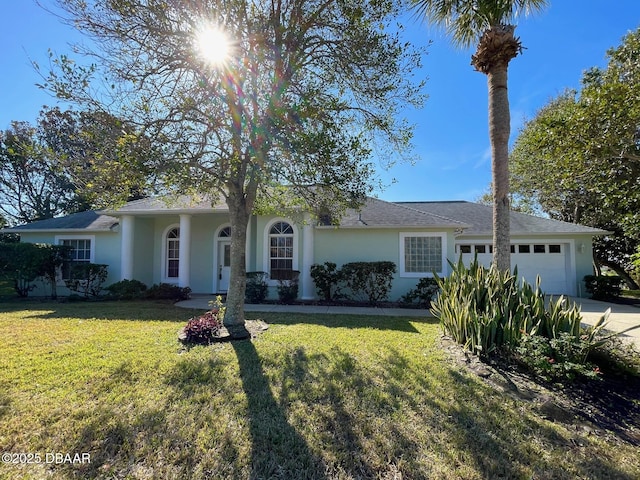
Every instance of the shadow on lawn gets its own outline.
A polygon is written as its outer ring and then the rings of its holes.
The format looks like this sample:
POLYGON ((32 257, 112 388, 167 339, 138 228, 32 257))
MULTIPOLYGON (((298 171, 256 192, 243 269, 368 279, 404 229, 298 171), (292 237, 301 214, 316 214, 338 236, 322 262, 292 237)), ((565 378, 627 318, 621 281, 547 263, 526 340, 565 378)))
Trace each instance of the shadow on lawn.
POLYGON ((339 314, 337 315, 321 314, 289 313, 267 313, 247 312, 247 316, 254 318, 260 318, 269 324, 286 325, 306 324, 311 325, 319 325, 330 328, 346 328, 363 329, 392 330, 409 333, 420 333, 412 323, 417 323, 438 324, 438 319, 427 317, 396 317, 339 314))
MULTIPOLYGON (((524 442, 514 442, 509 433, 511 420, 506 414, 505 404, 510 405, 513 401, 501 394, 486 395, 473 400, 463 392, 468 389, 477 390, 477 382, 455 370, 449 370, 449 375, 459 386, 462 395, 447 408, 447 416, 451 423, 449 428, 457 447, 454 451, 467 452, 467 460, 471 463, 488 478, 524 478, 528 476, 528 468, 535 472, 534 478, 572 479, 577 478, 614 478, 622 480, 632 480, 636 477, 625 472, 606 455, 589 455, 585 449, 593 442, 585 435, 571 433, 568 438, 559 430, 554 427, 551 421, 539 418, 524 418, 524 431, 537 440, 532 446, 524 442), (573 471, 569 471, 545 457, 538 451, 548 451, 561 452, 565 458, 573 458, 573 471)), ((566 425, 570 431, 579 431, 572 425, 566 425)), ((527 434, 518 432, 518 437, 525 439, 527 434)), ((460 460, 452 457, 451 462, 460 460)))
POLYGON ((304 439, 289 422, 284 410, 274 397, 269 382, 262 368, 262 362, 252 342, 248 341, 232 342, 233 349, 237 355, 243 389, 247 397, 249 430, 252 440, 251 465, 251 478, 316 479, 325 479, 325 468, 323 462, 315 456, 304 439))

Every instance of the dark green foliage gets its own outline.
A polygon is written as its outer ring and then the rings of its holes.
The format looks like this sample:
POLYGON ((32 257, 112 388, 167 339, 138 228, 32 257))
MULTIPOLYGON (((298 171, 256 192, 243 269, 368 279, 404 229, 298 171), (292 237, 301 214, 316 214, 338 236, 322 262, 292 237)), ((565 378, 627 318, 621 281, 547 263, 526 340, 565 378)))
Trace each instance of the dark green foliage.
POLYGON ((313 264, 310 269, 310 274, 313 280, 319 295, 326 301, 330 301, 336 298, 339 292, 338 285, 340 281, 340 272, 337 268, 336 264, 332 262, 326 262, 323 264, 313 264))
POLYGON ((4 243, 0 245, 0 276, 4 279, 12 283, 14 289, 18 296, 25 297, 36 287, 34 282, 41 274, 45 256, 42 252, 41 246, 30 243, 4 243))
POLYGON ((70 247, 58 245, 40 244, 24 243, 0 243, 0 277, 11 282, 16 293, 21 297, 26 297, 30 291, 35 288, 34 282, 39 278, 50 284, 51 292, 51 298, 57 298, 57 284, 59 270, 65 261, 69 260, 70 247))
POLYGON ((293 271, 291 279, 283 279, 278 281, 279 283, 277 290, 280 303, 286 304, 290 304, 294 302, 298 296, 299 284, 299 271, 293 271))
POLYGON ((640 28, 626 34, 619 46, 608 50, 606 67, 585 69, 579 91, 568 91, 551 100, 522 127, 514 143, 510 156, 511 190, 516 197, 522 197, 542 210, 552 218, 596 227, 611 232, 594 238, 594 259, 598 267, 605 266, 621 276, 629 289, 638 289, 630 256, 640 248, 640 169, 637 162, 639 152, 637 135, 640 119, 640 64, 638 54, 640 47, 640 28))
POLYGON ((439 290, 438 284, 435 278, 426 277, 420 279, 415 289, 411 289, 408 293, 401 297, 402 302, 411 304, 417 301, 417 304, 426 308, 430 307, 432 301, 439 290))
POLYGON ((354 296, 366 298, 370 304, 374 305, 382 301, 387 300, 391 288, 391 284, 393 277, 396 272, 396 267, 395 263, 388 261, 381 261, 377 262, 355 262, 344 264, 340 271, 340 277, 347 289, 351 291, 354 296))
POLYGON ((57 293, 58 275, 64 263, 70 259, 71 247, 64 245, 59 245, 41 244, 43 245, 38 245, 40 249, 40 257, 41 261, 40 270, 40 275, 45 282, 49 283, 51 290, 51 299, 57 299, 57 293))
POLYGON ((556 338, 550 338, 540 335, 534 335, 526 334, 521 337, 519 345, 515 349, 517 360, 534 373, 548 381, 567 379, 573 379, 579 376, 591 378, 598 378, 599 368, 586 359, 592 347, 591 343, 585 339, 563 332, 556 338))
POLYGON ((188 287, 180 287, 176 285, 165 283, 161 283, 159 284, 155 284, 148 289, 145 296, 150 299, 159 300, 166 300, 177 301, 186 300, 190 298, 191 289, 188 287))
POLYGON ((114 283, 105 288, 111 297, 121 300, 127 300, 143 298, 146 295, 147 287, 143 282, 133 279, 126 279, 114 283))
POLYGON ((183 338, 186 343, 199 344, 208 344, 212 342, 215 336, 219 334, 222 324, 219 313, 219 310, 215 309, 206 312, 202 315, 191 318, 183 329, 183 338))
POLYGON ((102 286, 106 280, 108 273, 108 265, 102 264, 84 263, 75 263, 71 265, 71 279, 65 281, 66 286, 72 291, 80 294, 86 297, 94 297, 99 296, 102 290, 102 286))
POLYGON ((247 272, 246 276, 247 278, 245 294, 245 302, 252 304, 256 304, 263 303, 266 298, 268 291, 268 286, 266 282, 267 274, 268 273, 259 271, 257 272, 247 272))
POLYGON ((604 300, 619 297, 621 293, 621 289, 622 279, 617 276, 600 276, 588 275, 584 277, 585 287, 587 291, 593 299, 604 300))

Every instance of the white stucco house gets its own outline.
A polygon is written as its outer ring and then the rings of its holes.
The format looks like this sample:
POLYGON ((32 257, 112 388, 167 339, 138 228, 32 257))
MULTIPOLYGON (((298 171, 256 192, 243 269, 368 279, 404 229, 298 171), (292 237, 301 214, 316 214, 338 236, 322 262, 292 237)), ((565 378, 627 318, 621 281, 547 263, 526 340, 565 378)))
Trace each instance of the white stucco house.
MULTIPOLYGON (((308 300, 317 296, 310 274, 311 264, 331 261, 339 265, 356 261, 393 261, 398 266, 390 299, 395 300, 415 286, 419 278, 432 275, 434 271, 443 276, 449 272, 448 260, 455 262, 461 256, 468 263, 476 254, 480 262, 489 266, 492 254, 492 207, 463 201, 413 202, 390 202, 369 197, 361 210, 349 210, 337 226, 320 225, 277 216, 253 216, 249 223, 247 243, 247 271, 264 271, 270 274, 270 285, 276 287, 275 270, 300 270, 300 297, 308 300)), ((210 294, 227 292, 229 278, 230 228, 226 204, 183 198, 168 202, 158 198, 131 201, 118 209, 100 212, 89 211, 5 229, 4 231, 19 234, 22 242, 64 244, 72 246, 74 260, 106 264, 109 268, 108 284, 124 279, 137 279, 147 284, 170 283, 191 288, 194 293, 210 294)), ((512 267, 517 265, 519 274, 532 283, 540 274, 543 291, 552 294, 585 295, 582 277, 592 273, 592 237, 607 234, 604 230, 511 212, 512 267)))

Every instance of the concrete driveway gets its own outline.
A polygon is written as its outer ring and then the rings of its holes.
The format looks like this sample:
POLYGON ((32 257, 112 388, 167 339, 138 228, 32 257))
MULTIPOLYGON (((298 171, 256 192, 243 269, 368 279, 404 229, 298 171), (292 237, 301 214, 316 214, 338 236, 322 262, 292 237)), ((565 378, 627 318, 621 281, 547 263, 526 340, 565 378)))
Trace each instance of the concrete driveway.
MULTIPOLYGON (((583 317, 583 323, 591 325, 595 324, 609 307, 611 311, 607 328, 612 331, 619 332, 633 326, 640 326, 640 308, 634 306, 604 302, 589 299, 579 298, 570 298, 580 304, 583 317)), ((636 343, 640 349, 640 327, 623 335, 636 343)))

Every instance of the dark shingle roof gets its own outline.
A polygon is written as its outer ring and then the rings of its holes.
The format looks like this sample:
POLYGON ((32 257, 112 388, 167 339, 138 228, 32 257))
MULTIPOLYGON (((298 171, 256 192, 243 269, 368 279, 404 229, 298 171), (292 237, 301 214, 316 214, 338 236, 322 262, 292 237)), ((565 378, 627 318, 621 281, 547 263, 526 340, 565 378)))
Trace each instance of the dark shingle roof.
POLYGON ((349 209, 341 220, 340 227, 350 228, 361 227, 423 227, 446 228, 464 228, 468 226, 464 223, 433 212, 427 212, 416 209, 411 206, 388 202, 373 198, 368 198, 363 207, 359 210, 349 209))
MULTIPOLYGON (((418 202, 389 202, 369 197, 360 210, 348 209, 339 226, 343 228, 382 228, 403 227, 464 229, 464 235, 492 235, 492 208, 485 205, 462 201, 418 202)), ((153 214, 165 212, 173 214, 198 212, 202 213, 227 211, 227 206, 220 202, 212 206, 212 202, 207 199, 194 200, 185 196, 170 202, 161 198, 150 198, 129 202, 117 210, 100 212, 92 211, 78 213, 62 217, 38 221, 16 227, 4 229, 3 232, 68 231, 111 231, 118 223, 118 219, 112 215, 125 214, 153 214)), ((524 214, 511 211, 511 235, 577 234, 603 235, 608 232, 598 229, 524 214)))
POLYGON ((4 229, 3 232, 13 232, 18 233, 23 232, 48 231, 53 230, 60 231, 65 230, 76 231, 80 230, 85 231, 110 231, 114 226, 118 224, 118 219, 111 216, 101 214, 95 211, 87 211, 60 217, 37 221, 27 224, 4 229))
MULTIPOLYGON (((453 218, 471 226, 464 231, 464 235, 492 235, 492 206, 463 201, 442 201, 440 202, 397 202, 397 204, 413 208, 422 211, 453 218)), ((585 234, 598 235, 607 233, 606 231, 581 225, 554 220, 511 211, 510 222, 511 235, 569 234, 585 234)))

